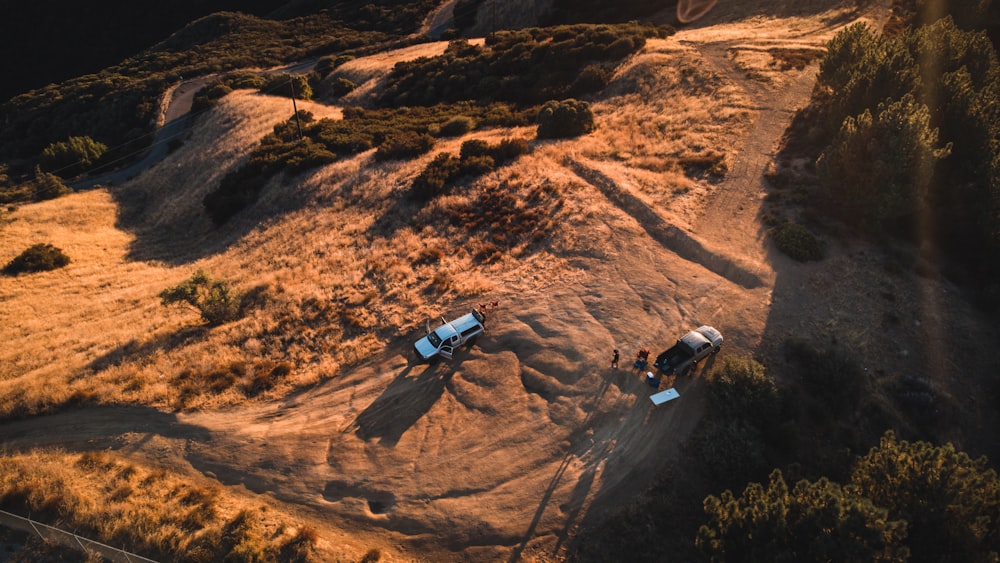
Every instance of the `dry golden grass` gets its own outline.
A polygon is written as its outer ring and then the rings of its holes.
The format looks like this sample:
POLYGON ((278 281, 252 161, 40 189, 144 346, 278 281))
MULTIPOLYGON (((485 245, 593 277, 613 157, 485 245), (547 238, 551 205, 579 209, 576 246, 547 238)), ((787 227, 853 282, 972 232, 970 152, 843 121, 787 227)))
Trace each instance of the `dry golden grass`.
MULTIPOLYGON (((673 226, 690 227, 713 194, 760 112, 747 87, 778 88, 784 79, 772 49, 808 49, 810 43, 757 42, 771 24, 761 21, 728 28, 686 30, 664 40, 654 40, 615 70, 613 82, 592 101, 598 130, 579 139, 531 141, 532 152, 480 178, 464 180, 422 207, 406 197, 412 181, 440 151, 457 155, 466 139, 534 138, 534 128, 486 131, 439 141, 431 153, 412 160, 376 163, 370 151, 291 177, 274 177, 254 206, 218 228, 204 215, 201 200, 226 173, 241 165, 259 139, 292 114, 289 100, 236 91, 198 118, 183 145, 155 167, 126 184, 22 207, 0 223, 0 259, 8 260, 31 244, 50 241, 74 260, 63 270, 0 280, 0 417, 24 416, 79 403, 139 404, 165 410, 203 411, 176 415, 213 431, 211 443, 193 437, 172 460, 212 459, 214 448, 233 457, 218 464, 274 462, 274 466, 222 468, 235 481, 253 472, 267 492, 285 494, 341 524, 364 499, 321 500, 330 482, 360 482, 395 492, 401 518, 363 513, 362 525, 386 526, 384 547, 401 540, 392 523, 413 520, 419 531, 455 529, 455 545, 477 545, 452 557, 497 554, 537 522, 539 543, 548 542, 573 522, 562 503, 583 515, 597 496, 643 482, 663 460, 654 432, 680 437, 697 419, 697 398, 676 419, 649 417, 631 404, 641 396, 625 373, 598 396, 603 350, 660 341, 696 319, 720 320, 733 347, 754 348, 768 318, 769 295, 749 292, 673 255, 645 231, 638 205, 617 207, 603 190, 621 190, 673 226), (494 300, 516 303, 479 347, 446 378, 400 357, 428 319, 494 300), (215 328, 203 327, 197 312, 161 306, 157 293, 201 268, 252 297, 243 318, 215 328), (407 433, 388 446, 346 429, 363 422, 372 437, 396 425, 397 399, 411 402, 407 433), (263 417, 297 390, 334 377, 340 380, 317 390, 327 403, 306 391, 284 423, 263 417), (534 461, 493 479, 479 462, 488 457, 534 461), (595 420, 590 443, 573 433, 602 408, 609 424, 595 420), (640 477, 589 465, 586 457, 625 464, 640 477), (451 480, 481 483, 480 492, 450 496, 451 480), (430 459, 431 450, 463 466, 416 469, 430 459), (575 161, 608 178, 600 187, 577 175, 575 161), (561 456, 577 455, 562 482, 553 481, 561 456), (483 431, 500 420, 490 409, 519 422, 502 432, 483 431), (549 440, 544 447, 516 440, 533 432, 549 440), (497 531, 495 540, 479 540, 477 522, 497 531), (736 83, 749 70, 774 78, 736 83), (536 504, 547 489, 554 499, 547 511, 536 504), (268 442, 260 452, 245 448, 251 438, 268 442), (499 433, 511 444, 483 441, 499 433), (443 496, 422 504, 428 489, 443 496)), ((20 475, 32 464, 62 478, 72 512, 83 521, 102 504, 122 512, 140 506, 138 477, 103 479, 123 469, 87 469, 63 456, 37 453, 0 459, 1 475, 20 475)), ((376 83, 394 61, 430 53, 440 45, 349 63, 339 71, 376 83)), ((175 511, 213 524, 239 514, 224 489, 214 501, 218 513, 196 509, 210 493, 193 493, 191 505, 175 511)), ((152 531, 150 542, 187 546, 193 533, 152 531)), ((338 117, 339 108, 301 103, 318 117, 338 117)), ((187 492, 161 500, 177 508, 187 492)), ((46 480, 38 490, 58 490, 46 480)))
MULTIPOLYGON (((88 192, 18 210, 0 232, 3 250, 11 256, 33 242, 50 242, 62 248, 74 261, 62 271, 0 280, 0 293, 7 305, 0 314, 0 337, 11 344, 1 352, 0 416, 25 416, 65 403, 140 403, 165 408, 212 408, 244 402, 248 396, 267 399, 338 374, 345 367, 370 356, 459 303, 538 286, 574 273, 559 256, 600 252, 578 230, 606 211, 604 198, 561 167, 566 153, 584 156, 625 189, 685 221, 712 186, 705 170, 726 165, 726 148, 745 130, 753 113, 743 92, 712 69, 693 47, 671 38, 653 41, 618 70, 603 99, 594 104, 598 131, 581 139, 541 143, 514 164, 459 187, 420 210, 405 197, 410 183, 437 151, 458 154, 461 142, 473 137, 495 142, 507 136, 533 137, 533 128, 487 132, 440 142, 433 153, 410 162, 374 163, 369 152, 296 177, 273 179, 253 210, 216 229, 201 210, 201 200, 226 172, 239 165, 258 140, 292 113, 287 99, 236 91, 199 119, 182 148, 126 186, 88 192), (157 295, 163 288, 187 278, 199 267, 257 297, 242 320, 211 329, 201 327, 196 313, 161 307, 157 295), (509 193, 497 200, 501 183, 509 193)), ((347 63, 342 71, 375 72, 400 60, 428 54, 442 44, 347 63)), ((301 103, 318 117, 339 117, 339 108, 301 103)))
POLYGON ((154 558, 176 560, 220 560, 228 554, 299 561, 314 560, 317 538, 314 530, 290 515, 238 496, 209 481, 144 466, 103 453, 34 452, 0 455, 0 508, 16 514, 29 515, 34 519, 112 546, 119 546, 154 558))

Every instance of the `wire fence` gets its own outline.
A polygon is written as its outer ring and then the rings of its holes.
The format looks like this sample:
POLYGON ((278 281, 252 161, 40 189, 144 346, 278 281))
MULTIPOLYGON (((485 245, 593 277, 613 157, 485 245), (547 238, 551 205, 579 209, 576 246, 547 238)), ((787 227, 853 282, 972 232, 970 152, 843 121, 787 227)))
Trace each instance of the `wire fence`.
POLYGON ((55 543, 68 548, 80 550, 86 553, 95 553, 112 562, 119 563, 137 563, 141 562, 156 563, 156 561, 133 553, 82 537, 78 535, 23 517, 0 510, 0 526, 4 526, 9 528, 34 534, 47 543, 55 543))

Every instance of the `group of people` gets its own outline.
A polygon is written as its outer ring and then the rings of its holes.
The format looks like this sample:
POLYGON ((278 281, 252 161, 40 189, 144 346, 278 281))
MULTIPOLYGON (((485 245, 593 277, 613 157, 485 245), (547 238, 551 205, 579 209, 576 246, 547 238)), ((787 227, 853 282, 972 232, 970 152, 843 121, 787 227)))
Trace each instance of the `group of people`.
MULTIPOLYGON (((641 371, 646 369, 648 365, 648 359, 650 352, 648 348, 643 346, 638 352, 635 360, 633 364, 634 368, 641 371)), ((646 383, 655 388, 658 388, 660 384, 660 379, 655 376, 651 371, 647 371, 645 378, 646 383)), ((610 368, 617 369, 619 365, 620 353, 618 349, 614 349, 610 368)))
MULTIPOLYGON (((637 369, 645 369, 648 364, 648 359, 650 352, 648 348, 644 346, 638 352, 635 362, 633 363, 633 367, 637 369)), ((611 368, 616 369, 619 367, 620 353, 618 349, 613 349, 613 358, 611 364, 611 368)))

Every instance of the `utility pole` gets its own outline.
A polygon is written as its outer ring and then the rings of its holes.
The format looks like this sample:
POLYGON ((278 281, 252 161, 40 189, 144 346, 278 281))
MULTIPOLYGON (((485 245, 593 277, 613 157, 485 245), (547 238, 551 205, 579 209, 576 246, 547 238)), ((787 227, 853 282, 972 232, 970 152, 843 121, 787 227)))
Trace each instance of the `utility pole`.
POLYGON ((297 127, 299 139, 301 140, 303 136, 301 126, 300 120, 297 109, 296 100, 294 81, 294 78, 290 77, 289 82, 291 89, 291 96, 293 104, 293 109, 297 127))
POLYGON ((496 0, 492 0, 492 26, 491 41, 495 41, 496 23, 496 0))

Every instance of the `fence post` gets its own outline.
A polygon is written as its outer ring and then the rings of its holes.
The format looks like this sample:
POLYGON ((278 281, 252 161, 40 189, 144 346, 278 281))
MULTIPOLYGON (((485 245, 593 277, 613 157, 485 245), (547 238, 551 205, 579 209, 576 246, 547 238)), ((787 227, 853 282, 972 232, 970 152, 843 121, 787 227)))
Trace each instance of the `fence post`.
POLYGON ((49 543, 47 539, 43 536, 30 518, 30 515, 27 519, 27 520, 38 536, 41 539, 47 544, 49 543))

